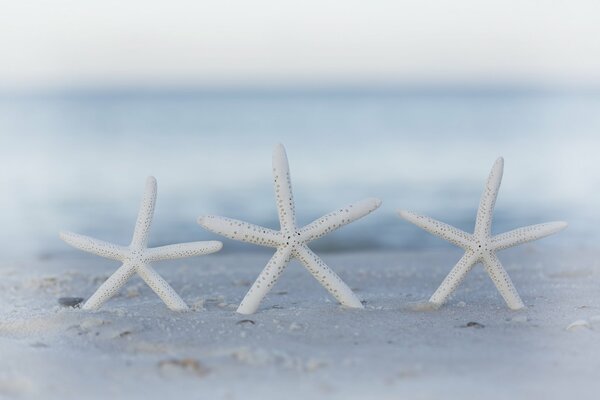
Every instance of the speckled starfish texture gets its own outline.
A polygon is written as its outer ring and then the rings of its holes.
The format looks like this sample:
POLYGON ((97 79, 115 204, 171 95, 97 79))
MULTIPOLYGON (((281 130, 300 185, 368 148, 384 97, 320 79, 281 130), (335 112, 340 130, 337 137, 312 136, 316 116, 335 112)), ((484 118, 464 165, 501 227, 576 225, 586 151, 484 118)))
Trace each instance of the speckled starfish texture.
POLYGON ((487 183, 480 202, 473 235, 439 221, 407 211, 399 211, 400 216, 434 235, 438 236, 464 249, 465 253, 428 301, 435 307, 441 306, 456 289, 471 269, 479 263, 483 264, 485 269, 509 307, 514 310, 522 309, 524 305, 509 276, 496 255, 497 251, 542 238, 562 230, 567 226, 566 222, 557 221, 519 228, 496 236, 492 236, 491 229, 494 208, 503 173, 503 159, 499 158, 495 163, 488 178, 487 183))
POLYGON ((222 243, 217 241, 194 242, 177 244, 153 248, 147 248, 148 236, 153 217, 157 193, 157 184, 154 177, 148 177, 146 184, 146 188, 134 231, 133 238, 129 246, 120 246, 85 236, 67 232, 60 232, 61 239, 75 248, 107 258, 120 261, 124 264, 100 286, 100 287, 87 301, 82 308, 86 310, 95 310, 99 308, 119 290, 133 274, 137 273, 164 302, 173 311, 185 311, 189 308, 174 290, 150 265, 153 261, 182 258, 212 253, 218 251, 222 248, 222 243))
POLYGON ((299 228, 296 223, 295 210, 287 156, 283 145, 276 145, 273 154, 273 168, 276 202, 281 229, 278 231, 244 222, 217 216, 205 216, 199 218, 198 223, 206 229, 234 240, 244 241, 263 246, 275 247, 277 250, 252 286, 237 309, 238 314, 251 314, 256 312, 264 296, 268 293, 292 258, 297 258, 320 283, 344 306, 355 308, 364 308, 360 301, 352 291, 306 244, 325 235, 372 212, 380 206, 381 201, 374 198, 366 199, 339 209, 316 220, 303 228, 299 228))

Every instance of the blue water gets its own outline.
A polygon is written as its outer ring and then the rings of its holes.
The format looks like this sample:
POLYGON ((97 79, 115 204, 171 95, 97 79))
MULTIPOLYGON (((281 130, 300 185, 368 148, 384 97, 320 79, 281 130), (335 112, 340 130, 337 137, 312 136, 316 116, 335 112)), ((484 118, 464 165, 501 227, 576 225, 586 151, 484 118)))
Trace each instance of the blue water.
MULTIPOLYGON (((545 245, 571 245, 592 246, 598 243, 600 215, 600 94, 505 90, 475 91, 426 90, 357 91, 227 91, 85 92, 0 95, 0 235, 3 257, 22 257, 68 251, 55 234, 66 229, 125 244, 129 241, 146 176, 153 175, 158 179, 159 195, 150 244, 217 238, 194 223, 199 214, 217 214, 238 218, 276 228, 277 224, 271 181, 271 153, 274 143, 281 142, 287 146, 300 223, 306 223, 342 205, 373 195, 383 199, 383 206, 372 215, 314 243, 315 250, 396 248, 415 249, 448 245, 394 216, 399 207, 424 213, 466 229, 471 230, 481 190, 493 161, 501 154, 505 159, 505 175, 496 209, 495 232, 554 219, 568 219, 572 226, 558 237, 545 239, 545 245)), ((225 240, 225 251, 252 250, 253 246, 225 240)))

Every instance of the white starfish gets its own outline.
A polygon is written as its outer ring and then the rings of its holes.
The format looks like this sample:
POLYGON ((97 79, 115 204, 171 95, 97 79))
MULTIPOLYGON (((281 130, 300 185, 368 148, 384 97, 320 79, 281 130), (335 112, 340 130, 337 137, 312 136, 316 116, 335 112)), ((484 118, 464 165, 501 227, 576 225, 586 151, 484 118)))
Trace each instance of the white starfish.
POLYGON ((99 308, 119 290, 133 274, 137 273, 164 302, 173 311, 185 311, 189 308, 170 285, 151 267, 150 263, 156 261, 181 258, 212 253, 221 250, 222 242, 214 241, 195 242, 176 244, 153 248, 147 248, 148 236, 153 217, 157 192, 157 185, 155 177, 148 177, 146 184, 146 188, 134 231, 133 238, 129 246, 120 246, 89 237, 68 232, 60 232, 60 238, 75 248, 107 258, 121 261, 123 264, 100 287, 87 301, 82 308, 88 310, 94 310, 99 308))
POLYGON ((232 239, 277 248, 275 253, 254 283, 239 306, 237 312, 243 314, 253 314, 258 308, 261 301, 275 283, 291 259, 296 257, 320 283, 343 305, 354 308, 363 308, 362 304, 352 291, 306 244, 366 215, 378 208, 382 204, 380 200, 373 198, 360 201, 328 214, 301 228, 296 225, 295 210, 287 156, 284 147, 280 144, 274 147, 273 158, 273 170, 276 201, 281 230, 279 231, 224 217, 212 216, 199 217, 198 223, 208 230, 232 239))
POLYGON ((506 302, 509 308, 515 310, 522 309, 524 305, 509 276, 496 255, 497 251, 542 238, 557 232, 565 228, 568 223, 560 221, 545 223, 520 228, 492 237, 491 230, 493 212, 502 177, 504 163, 502 158, 498 158, 491 171, 480 202, 473 235, 439 221, 407 211, 398 211, 401 217, 425 230, 450 242, 464 249, 465 253, 428 301, 437 308, 442 305, 463 280, 468 272, 478 263, 482 263, 491 279, 506 302))

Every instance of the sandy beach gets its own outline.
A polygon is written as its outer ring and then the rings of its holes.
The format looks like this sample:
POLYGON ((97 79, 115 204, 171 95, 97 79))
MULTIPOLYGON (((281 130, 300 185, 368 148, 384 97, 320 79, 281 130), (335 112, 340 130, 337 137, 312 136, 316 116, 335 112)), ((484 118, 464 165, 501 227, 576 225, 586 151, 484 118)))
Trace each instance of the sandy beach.
POLYGON ((446 306, 436 311, 418 311, 414 303, 428 298, 460 255, 460 250, 327 253, 321 255, 356 292, 366 305, 364 311, 340 308, 320 285, 298 264, 293 261, 255 315, 243 316, 234 311, 251 283, 270 257, 268 253, 217 254, 194 259, 156 264, 156 268, 194 310, 187 313, 173 313, 136 277, 98 313, 58 305, 61 297, 87 297, 119 264, 72 251, 4 265, 0 269, 0 398, 149 398, 248 399, 271 398, 383 399, 486 398, 596 398, 600 390, 600 299, 600 264, 597 251, 552 249, 548 246, 533 244, 503 252, 500 256, 528 308, 520 312, 509 311, 481 266, 474 269, 446 306))

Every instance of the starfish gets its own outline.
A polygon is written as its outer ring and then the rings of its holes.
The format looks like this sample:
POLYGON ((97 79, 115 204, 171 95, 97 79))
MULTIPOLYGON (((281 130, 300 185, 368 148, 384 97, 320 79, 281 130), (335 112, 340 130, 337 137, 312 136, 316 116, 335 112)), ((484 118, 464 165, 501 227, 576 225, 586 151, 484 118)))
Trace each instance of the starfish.
POLYGON ((308 270, 342 305, 353 308, 363 308, 362 303, 345 283, 306 244, 325 235, 370 213, 380 206, 381 201, 374 198, 366 199, 339 209, 324 216, 304 227, 299 228, 296 223, 295 210, 287 156, 283 144, 275 145, 273 156, 273 171, 276 202, 280 226, 279 231, 237 220, 216 216, 203 216, 198 219, 198 223, 206 229, 231 239, 252 243, 258 245, 272 247, 277 249, 238 307, 237 312, 243 314, 251 314, 256 312, 262 300, 275 283, 291 259, 297 258, 308 270))
POLYGON ((504 161, 501 157, 496 160, 489 175, 485 189, 481 198, 473 235, 439 221, 407 211, 398 211, 401 217, 434 235, 438 236, 465 250, 464 254, 429 300, 430 304, 437 308, 441 306, 456 289, 471 269, 480 262, 483 266, 510 309, 517 310, 525 307, 510 278, 496 255, 497 251, 542 238, 555 233, 565 228, 568 223, 560 221, 544 223, 520 228, 498 235, 492 236, 491 229, 494 208, 502 178, 504 161))
POLYGON ((185 303, 168 283, 151 267, 151 262, 188 257, 212 253, 221 250, 222 243, 217 241, 191 242, 152 248, 147 247, 148 236, 153 217, 157 192, 157 185, 155 177, 148 177, 145 191, 138 216, 132 240, 129 246, 120 246, 93 238, 69 232, 60 232, 60 238, 75 248, 110 259, 121 261, 122 265, 116 270, 86 302, 82 308, 86 310, 97 310, 109 299, 114 296, 130 277, 137 273, 172 311, 185 311, 189 309, 185 303))

